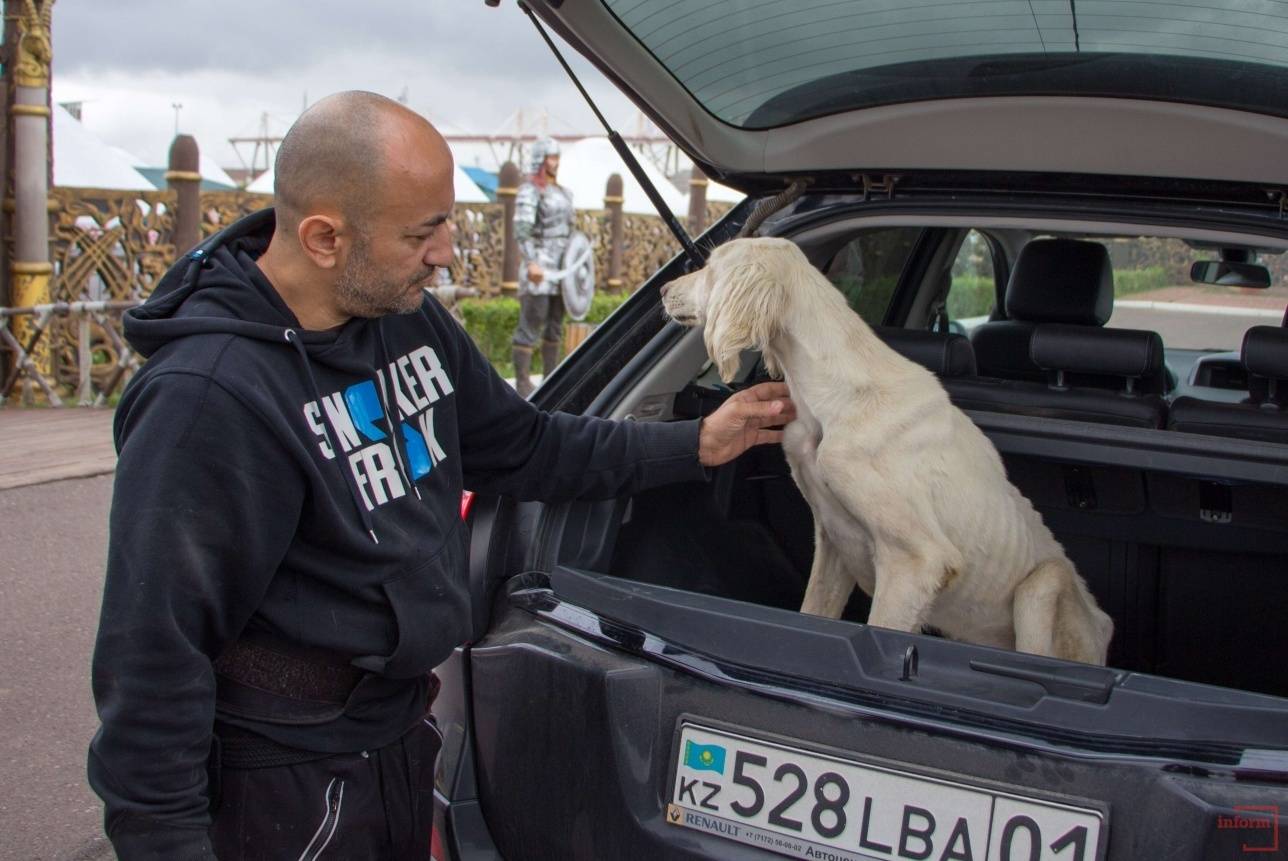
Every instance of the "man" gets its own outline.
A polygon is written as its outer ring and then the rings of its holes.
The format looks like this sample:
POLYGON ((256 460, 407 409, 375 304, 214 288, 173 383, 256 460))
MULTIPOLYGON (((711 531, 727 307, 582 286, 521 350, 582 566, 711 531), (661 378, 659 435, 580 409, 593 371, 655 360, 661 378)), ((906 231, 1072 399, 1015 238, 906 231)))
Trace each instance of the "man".
POLYGON ((703 479, 704 469, 782 435, 766 429, 794 416, 785 387, 772 383, 743 392, 701 423, 622 423, 539 412, 504 384, 460 327, 424 291, 451 256, 452 162, 446 143, 428 122, 388 99, 356 91, 329 97, 302 115, 283 140, 276 161, 276 209, 254 214, 210 239, 170 270, 148 302, 126 316, 126 336, 150 361, 131 382, 116 412, 117 470, 106 583, 92 681, 102 726, 90 746, 89 782, 105 801, 106 830, 120 859, 261 858, 423 858, 430 829, 432 768, 441 740, 425 714, 432 699, 430 671, 467 637, 466 532, 457 509, 462 488, 545 500, 613 496, 668 482, 703 479))
POLYGON ((513 339, 513 361, 515 369, 515 387, 521 397, 528 398, 533 388, 530 371, 533 348, 540 337, 543 373, 548 375, 557 364, 562 337, 564 310, 561 282, 548 280, 545 273, 559 269, 573 229, 574 213, 572 194, 556 182, 560 159, 558 143, 551 137, 534 142, 530 155, 531 174, 517 191, 514 221, 515 233, 521 254, 519 294, 520 318, 513 339))

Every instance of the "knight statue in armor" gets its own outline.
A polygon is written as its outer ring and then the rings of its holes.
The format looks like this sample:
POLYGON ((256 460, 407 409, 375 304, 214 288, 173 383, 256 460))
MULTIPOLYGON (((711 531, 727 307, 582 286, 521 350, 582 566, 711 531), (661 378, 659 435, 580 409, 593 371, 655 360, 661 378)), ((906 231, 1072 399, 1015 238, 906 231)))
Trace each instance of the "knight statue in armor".
POLYGON ((530 173, 517 191, 514 220, 515 234, 521 257, 519 285, 520 319, 513 337, 513 359, 516 377, 516 391, 525 398, 533 389, 530 375, 533 350, 540 338, 543 373, 548 375, 559 359, 565 310, 561 284, 545 275, 559 271, 573 233, 574 211, 571 192, 556 183, 560 155, 558 143, 549 137, 533 143, 529 161, 530 173))

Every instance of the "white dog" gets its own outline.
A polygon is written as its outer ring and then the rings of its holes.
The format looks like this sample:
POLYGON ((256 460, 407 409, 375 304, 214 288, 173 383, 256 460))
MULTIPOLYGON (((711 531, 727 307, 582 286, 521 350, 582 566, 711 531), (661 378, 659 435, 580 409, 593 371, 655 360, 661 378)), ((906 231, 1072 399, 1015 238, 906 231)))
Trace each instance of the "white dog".
POLYGON ((666 313, 684 325, 704 325, 705 345, 723 380, 733 381, 743 350, 760 350, 769 373, 786 379, 799 416, 785 429, 784 448, 795 481, 812 509, 815 525, 815 556, 801 611, 837 619, 856 585, 873 598, 868 624, 909 632, 931 624, 953 639, 1103 665, 1113 626, 1033 506, 1008 480, 996 449, 966 415, 954 407, 934 375, 885 346, 795 244, 779 238, 736 239, 716 249, 703 270, 678 278, 662 289, 666 313))

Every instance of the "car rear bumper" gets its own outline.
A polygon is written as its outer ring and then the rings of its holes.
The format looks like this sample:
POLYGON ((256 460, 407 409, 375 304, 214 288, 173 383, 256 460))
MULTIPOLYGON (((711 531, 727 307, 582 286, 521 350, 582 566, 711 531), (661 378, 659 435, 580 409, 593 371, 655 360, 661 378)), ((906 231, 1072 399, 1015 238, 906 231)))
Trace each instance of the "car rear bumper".
POLYGON ((500 611, 490 634, 469 652, 475 798, 452 810, 462 834, 487 833, 505 858, 710 858, 765 857, 764 851, 666 822, 677 725, 687 719, 781 740, 806 749, 841 751, 859 760, 1031 797, 1069 800, 1099 807, 1107 813, 1107 859, 1196 859, 1244 857, 1246 849, 1262 849, 1261 857, 1278 857, 1278 810, 1288 810, 1288 787, 1238 776, 1235 765, 1196 767, 1168 759, 1044 748, 1002 734, 940 729, 900 714, 869 709, 860 714, 818 695, 813 702, 727 684, 650 660, 621 639, 606 619, 603 639, 572 630, 547 617, 511 606, 500 611), (1275 811, 1274 830, 1258 827, 1247 816, 1250 808, 1275 811))

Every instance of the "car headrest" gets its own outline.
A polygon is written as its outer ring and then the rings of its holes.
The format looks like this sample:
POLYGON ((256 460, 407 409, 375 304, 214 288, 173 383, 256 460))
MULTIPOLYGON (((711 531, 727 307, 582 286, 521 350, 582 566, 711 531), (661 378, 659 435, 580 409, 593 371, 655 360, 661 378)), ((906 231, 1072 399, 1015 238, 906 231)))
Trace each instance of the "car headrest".
POLYGON ((893 327, 875 327, 874 331, 884 343, 904 357, 926 368, 941 377, 961 377, 974 376, 976 372, 975 354, 969 339, 959 334, 931 332, 893 327))
POLYGON ((1084 326, 1049 324, 1035 327, 1030 343, 1030 357, 1036 365, 1049 372, 1067 372, 1072 374, 1122 378, 1128 391, 1136 390, 1138 381, 1144 384, 1138 388, 1148 391, 1158 391, 1162 383, 1164 371, 1164 351, 1162 339, 1156 332, 1143 330, 1089 328, 1084 326))
POLYGON ((1036 239, 1026 244, 1017 257, 1005 294, 1005 309, 1008 319, 1032 322, 1103 326, 1111 316, 1113 308, 1113 274, 1108 252, 1101 243, 1066 239, 1036 239))
POLYGON ((1241 353, 1244 366, 1252 374, 1271 379, 1288 380, 1288 328, 1265 326, 1257 326, 1249 329, 1244 336, 1241 353))

